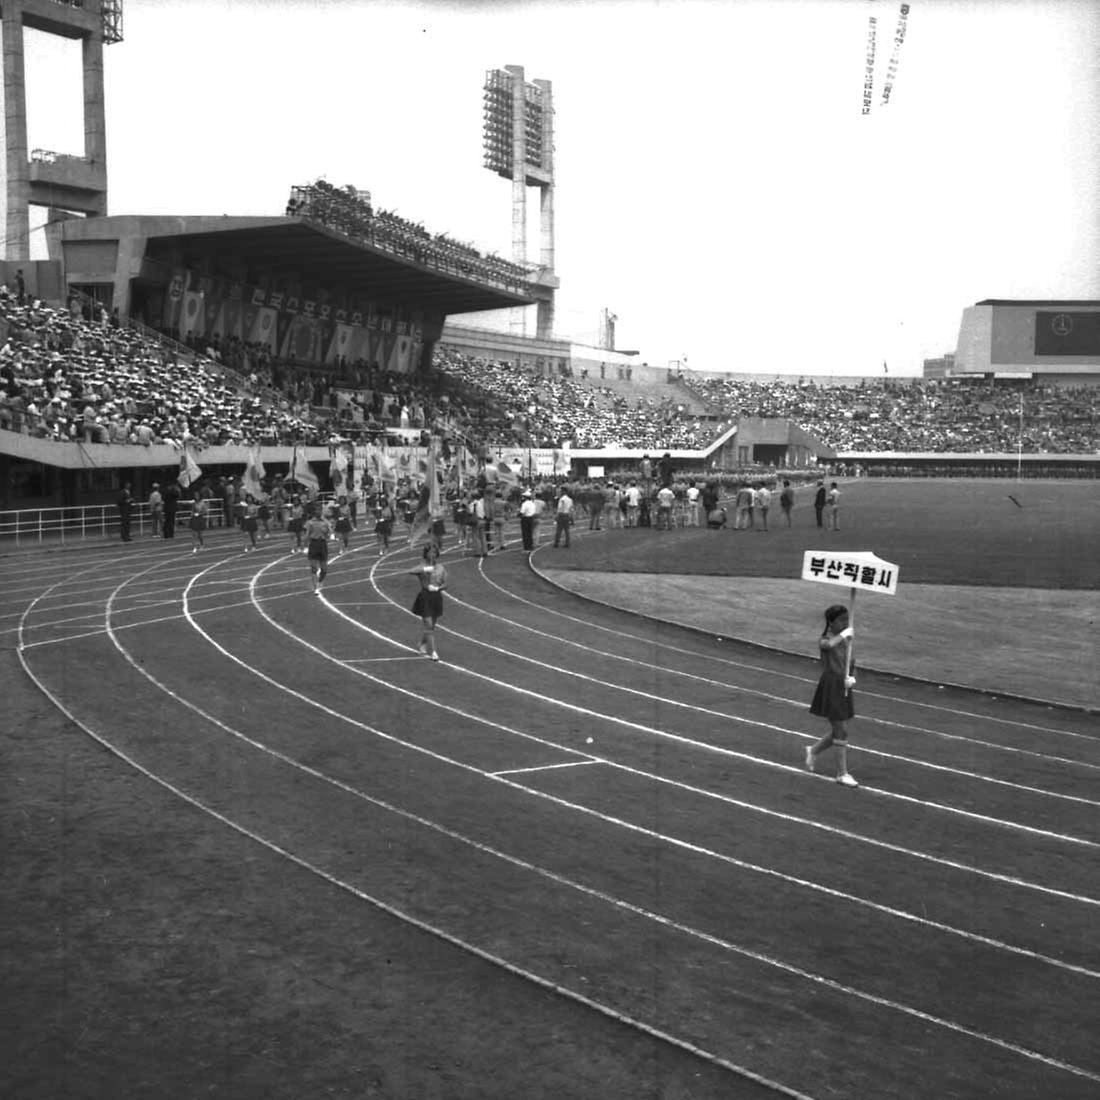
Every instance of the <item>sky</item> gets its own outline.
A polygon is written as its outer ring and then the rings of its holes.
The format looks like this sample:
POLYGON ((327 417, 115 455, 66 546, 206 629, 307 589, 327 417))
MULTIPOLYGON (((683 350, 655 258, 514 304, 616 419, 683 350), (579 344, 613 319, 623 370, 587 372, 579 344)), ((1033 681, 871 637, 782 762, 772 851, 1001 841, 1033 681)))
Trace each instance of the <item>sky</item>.
MULTIPOLYGON (((676 360, 695 370, 807 374, 920 375, 922 360, 954 349, 963 308, 985 298, 1100 299, 1100 0, 913 0, 889 103, 880 102, 901 5, 880 0, 636 0, 456 3, 265 0, 124 0, 124 41, 105 49, 109 213, 282 215, 290 186, 319 178, 371 191, 375 204, 488 251, 511 252, 511 184, 481 166, 482 88, 486 71, 514 64, 554 85, 557 335, 594 343, 604 307, 618 316, 616 344, 657 365, 676 360), (868 16, 877 17, 876 75, 871 113, 862 114, 868 16)), ((82 154, 79 47, 72 43, 27 31, 28 134, 31 147, 82 154)), ((537 190, 529 190, 529 259, 538 260, 537 190)))

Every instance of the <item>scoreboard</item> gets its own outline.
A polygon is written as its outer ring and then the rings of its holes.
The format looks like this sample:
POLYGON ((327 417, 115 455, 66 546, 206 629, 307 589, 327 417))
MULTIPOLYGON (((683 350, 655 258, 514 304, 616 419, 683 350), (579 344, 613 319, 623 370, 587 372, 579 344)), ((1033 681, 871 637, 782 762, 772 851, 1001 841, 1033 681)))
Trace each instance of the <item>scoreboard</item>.
POLYGON ((986 300, 964 309, 952 374, 985 374, 1033 376, 1065 376, 1100 375, 1100 301, 1049 301, 986 300))
POLYGON ((1037 311, 1035 327, 1035 354, 1050 356, 1100 356, 1100 312, 1062 311, 1037 311))

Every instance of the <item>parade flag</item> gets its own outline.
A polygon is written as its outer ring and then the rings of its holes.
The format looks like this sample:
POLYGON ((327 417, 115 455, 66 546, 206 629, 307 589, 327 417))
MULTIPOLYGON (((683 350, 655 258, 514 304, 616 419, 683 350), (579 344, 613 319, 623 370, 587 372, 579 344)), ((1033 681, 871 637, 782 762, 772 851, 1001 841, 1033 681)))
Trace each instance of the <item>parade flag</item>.
POLYGON ((202 476, 202 471, 195 461, 189 450, 184 449, 180 459, 180 468, 177 480, 185 488, 193 484, 202 476))
POLYGON ((254 446, 249 449, 247 461, 242 479, 242 487, 245 493, 251 495, 257 502, 264 494, 262 480, 266 472, 260 456, 260 446, 254 446))
POLYGON ((330 460, 330 476, 333 486, 333 491, 338 495, 345 493, 349 487, 347 485, 348 455, 344 444, 338 444, 335 449, 330 460))
POLYGON ((313 495, 317 494, 320 488, 318 479, 313 472, 302 448, 294 447, 289 479, 309 489, 313 495))
POLYGON ((431 539, 433 524, 445 514, 439 480, 439 466, 436 453, 436 444, 434 440, 428 449, 425 483, 422 488, 415 516, 410 530, 409 547, 411 549, 431 539))
POLYGON ((508 462, 501 460, 495 463, 491 462, 486 464, 485 472, 487 483, 507 488, 513 488, 519 485, 520 481, 518 471, 513 469, 508 462))

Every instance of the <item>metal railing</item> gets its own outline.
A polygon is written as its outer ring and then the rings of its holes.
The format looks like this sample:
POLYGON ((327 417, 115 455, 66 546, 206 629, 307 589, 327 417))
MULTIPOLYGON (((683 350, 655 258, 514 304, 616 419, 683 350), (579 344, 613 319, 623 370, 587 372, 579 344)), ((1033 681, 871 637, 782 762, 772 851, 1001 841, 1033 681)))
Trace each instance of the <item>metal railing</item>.
MULTIPOLYGON (((55 544, 66 545, 94 539, 121 538, 121 519, 117 503, 65 508, 40 508, 0 511, 0 548, 55 544)), ((132 507, 130 525, 132 538, 151 537, 155 532, 148 502, 135 502, 132 507)), ((208 500, 207 525, 214 528, 224 525, 222 501, 216 497, 208 500)), ((176 513, 176 529, 185 535, 191 516, 192 501, 182 500, 176 513)))

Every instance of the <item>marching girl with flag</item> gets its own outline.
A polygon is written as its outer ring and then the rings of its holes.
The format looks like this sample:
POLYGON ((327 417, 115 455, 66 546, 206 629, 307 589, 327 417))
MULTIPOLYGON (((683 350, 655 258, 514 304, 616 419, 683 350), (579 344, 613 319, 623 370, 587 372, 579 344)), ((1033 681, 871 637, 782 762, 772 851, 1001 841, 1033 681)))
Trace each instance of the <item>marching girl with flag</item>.
POLYGON ((411 610, 421 618, 422 630, 418 651, 434 661, 440 660, 435 643, 435 627, 444 610, 442 593, 447 583, 446 567, 438 563, 439 549, 433 540, 423 549, 423 563, 410 572, 418 577, 420 588, 411 610))

